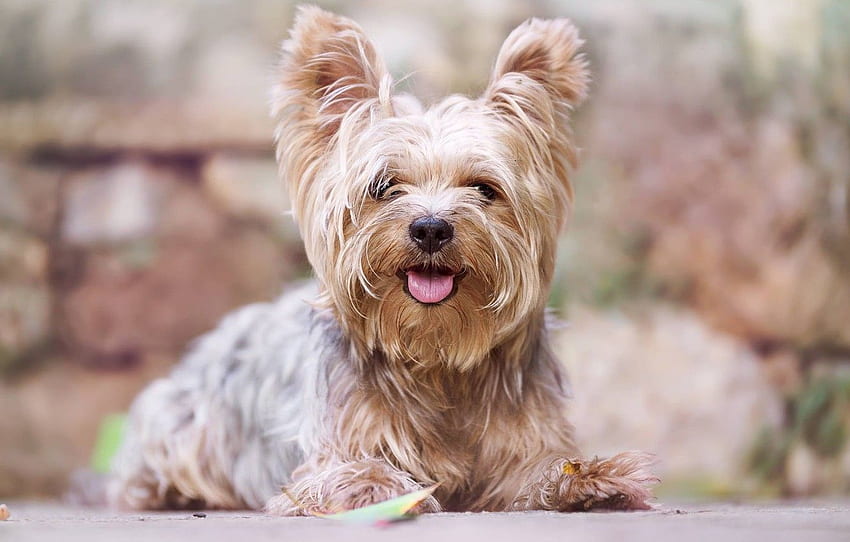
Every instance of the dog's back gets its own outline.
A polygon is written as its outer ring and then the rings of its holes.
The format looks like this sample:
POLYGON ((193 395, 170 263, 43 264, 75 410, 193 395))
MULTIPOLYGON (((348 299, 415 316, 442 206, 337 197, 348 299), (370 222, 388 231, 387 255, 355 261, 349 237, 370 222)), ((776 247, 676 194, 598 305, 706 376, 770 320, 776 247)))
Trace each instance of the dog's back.
POLYGON ((327 336, 328 330, 307 301, 315 296, 315 286, 309 285, 284 295, 274 303, 249 305, 227 316, 215 330, 200 338, 170 376, 151 383, 131 406, 125 441, 116 457, 112 479, 108 483, 108 498, 113 504, 134 508, 191 507, 195 505, 229 508, 259 508, 287 482, 293 468, 302 462, 304 451, 312 446, 312 422, 322 413, 308 411, 314 404, 318 409, 324 402, 316 400, 322 392, 319 366, 327 340, 318 340, 316 334, 327 336))

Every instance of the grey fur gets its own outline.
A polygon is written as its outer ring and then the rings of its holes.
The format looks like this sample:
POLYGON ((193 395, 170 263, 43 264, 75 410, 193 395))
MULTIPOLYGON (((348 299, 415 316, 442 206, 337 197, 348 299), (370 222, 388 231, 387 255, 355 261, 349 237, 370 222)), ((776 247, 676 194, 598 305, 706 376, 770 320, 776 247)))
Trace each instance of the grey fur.
POLYGON ((209 507, 241 507, 260 508, 289 481, 292 470, 317 446, 316 437, 326 401, 326 370, 341 352, 336 325, 330 318, 322 318, 308 302, 316 296, 317 288, 313 283, 281 296, 276 302, 250 305, 227 316, 216 329, 201 338, 169 376, 151 383, 131 406, 126 438, 116 458, 108 492, 111 503, 136 508, 185 507, 197 498, 209 507))

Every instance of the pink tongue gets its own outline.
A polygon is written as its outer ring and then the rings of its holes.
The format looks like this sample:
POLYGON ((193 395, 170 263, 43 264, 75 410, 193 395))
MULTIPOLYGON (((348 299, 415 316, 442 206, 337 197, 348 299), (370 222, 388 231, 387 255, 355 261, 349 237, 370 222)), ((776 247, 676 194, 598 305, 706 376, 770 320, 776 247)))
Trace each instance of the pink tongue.
POLYGON ((423 303, 437 303, 445 299, 451 294, 454 283, 454 275, 449 275, 433 274, 425 272, 407 271, 407 283, 409 292, 414 298, 423 303))

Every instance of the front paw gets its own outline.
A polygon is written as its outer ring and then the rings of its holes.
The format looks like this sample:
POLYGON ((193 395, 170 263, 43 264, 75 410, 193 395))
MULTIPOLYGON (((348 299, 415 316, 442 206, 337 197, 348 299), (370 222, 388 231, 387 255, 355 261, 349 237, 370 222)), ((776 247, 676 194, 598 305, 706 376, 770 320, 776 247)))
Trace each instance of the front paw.
MULTIPOLYGON (((282 494, 269 500, 265 508, 266 512, 272 515, 287 516, 331 514, 364 507, 422 489, 409 475, 380 460, 364 460, 360 461, 342 463, 325 469, 313 476, 306 476, 284 488, 282 494)), ((431 496, 416 507, 415 511, 420 513, 440 511, 441 507, 435 498, 431 496)))
POLYGON ((315 514, 315 511, 311 512, 314 503, 307 503, 301 504, 301 499, 292 494, 287 487, 284 487, 281 494, 273 497, 268 500, 264 507, 264 512, 270 515, 282 517, 293 516, 303 516, 315 514))
POLYGON ((653 498, 650 487, 658 482, 658 478, 649 470, 653 462, 653 455, 638 452, 625 452, 604 460, 595 459, 590 461, 558 459, 549 463, 539 479, 526 485, 515 500, 512 509, 538 509, 564 511, 584 511, 596 509, 621 510, 646 510, 651 508, 649 501, 653 498))

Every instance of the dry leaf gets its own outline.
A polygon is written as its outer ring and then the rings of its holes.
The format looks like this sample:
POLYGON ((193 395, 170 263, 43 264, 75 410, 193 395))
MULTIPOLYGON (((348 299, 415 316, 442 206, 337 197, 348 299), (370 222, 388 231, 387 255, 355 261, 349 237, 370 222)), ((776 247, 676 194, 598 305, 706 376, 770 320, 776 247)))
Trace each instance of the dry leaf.
POLYGON ((581 469, 582 465, 580 462, 575 461, 571 461, 567 460, 564 464, 562 468, 564 474, 571 475, 575 475, 579 473, 581 469))

